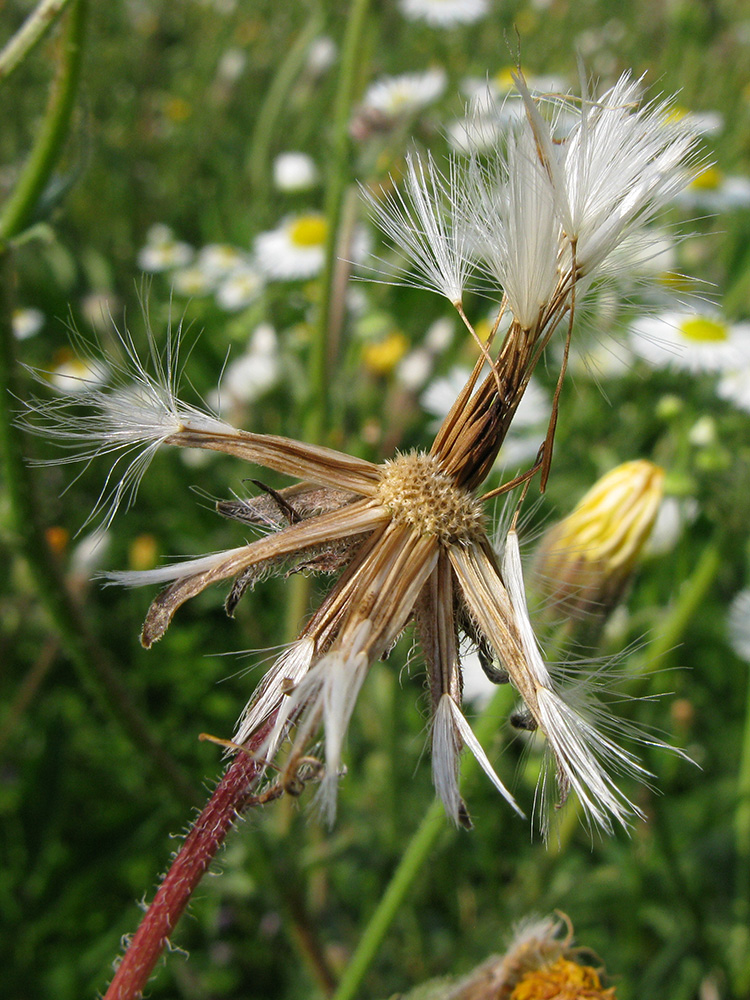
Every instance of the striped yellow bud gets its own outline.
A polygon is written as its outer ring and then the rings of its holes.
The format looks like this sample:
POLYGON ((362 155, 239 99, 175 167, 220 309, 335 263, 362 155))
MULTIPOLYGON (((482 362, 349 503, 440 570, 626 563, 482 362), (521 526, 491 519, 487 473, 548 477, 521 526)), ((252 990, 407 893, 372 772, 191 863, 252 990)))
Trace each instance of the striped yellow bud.
POLYGON ((544 536, 536 559, 536 569, 540 584, 570 614, 582 617, 596 612, 604 613, 618 600, 631 575, 634 566, 651 532, 663 495, 664 470, 649 461, 637 460, 622 464, 609 472, 592 487, 569 516, 555 525, 544 536))

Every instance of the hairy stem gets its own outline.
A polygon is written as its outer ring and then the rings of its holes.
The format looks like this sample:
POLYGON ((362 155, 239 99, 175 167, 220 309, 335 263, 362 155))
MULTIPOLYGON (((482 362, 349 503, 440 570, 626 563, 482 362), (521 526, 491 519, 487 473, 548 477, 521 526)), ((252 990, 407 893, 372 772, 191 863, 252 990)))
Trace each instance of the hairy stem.
POLYGON ((246 746, 248 753, 238 753, 217 786, 172 863, 127 949, 107 990, 104 1000, 135 1000, 140 997, 160 956, 195 890, 239 816, 251 806, 259 804, 253 793, 262 772, 262 763, 250 755, 259 748, 273 725, 275 712, 246 746))

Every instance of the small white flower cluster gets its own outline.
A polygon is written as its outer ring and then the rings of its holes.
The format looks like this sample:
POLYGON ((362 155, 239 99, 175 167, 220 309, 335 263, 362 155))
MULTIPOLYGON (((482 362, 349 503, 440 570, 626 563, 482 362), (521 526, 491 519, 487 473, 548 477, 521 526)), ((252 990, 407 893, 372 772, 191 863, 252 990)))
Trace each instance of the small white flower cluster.
POLYGON ((251 336, 246 350, 240 357, 230 362, 225 369, 220 387, 213 396, 209 396, 208 401, 214 411, 223 416, 235 409, 253 402, 262 396, 278 383, 281 369, 278 346, 278 339, 274 329, 270 324, 264 323, 255 328, 251 336))
MULTIPOLYGON (((178 295, 198 298, 213 295, 218 306, 225 311, 234 312, 244 309, 260 298, 267 282, 305 280, 316 276, 324 265, 328 228, 325 217, 316 210, 285 216, 276 228, 257 234, 251 252, 226 244, 208 244, 197 251, 190 245, 176 239, 169 227, 159 224, 149 228, 145 244, 138 256, 139 265, 145 272, 169 274, 173 289, 178 295)), ((274 167, 274 176, 278 188, 286 192, 301 191, 317 182, 317 171, 314 164, 304 153, 289 153, 277 158, 274 167)), ((352 257, 360 259, 367 249, 365 235, 361 229, 355 233, 352 257)))
POLYGON ((360 107, 382 114, 385 118, 392 119, 413 114, 436 101, 444 92, 447 82, 446 72, 438 67, 421 73, 409 73, 397 76, 385 76, 374 82, 365 93, 360 107))
POLYGON ((214 295, 218 306, 227 311, 236 311, 246 307, 258 298, 263 291, 264 277, 250 255, 228 244, 208 244, 196 252, 192 246, 175 238, 170 228, 158 223, 148 230, 145 244, 138 256, 138 264, 145 272, 169 274, 173 289, 178 295, 196 298, 214 295))

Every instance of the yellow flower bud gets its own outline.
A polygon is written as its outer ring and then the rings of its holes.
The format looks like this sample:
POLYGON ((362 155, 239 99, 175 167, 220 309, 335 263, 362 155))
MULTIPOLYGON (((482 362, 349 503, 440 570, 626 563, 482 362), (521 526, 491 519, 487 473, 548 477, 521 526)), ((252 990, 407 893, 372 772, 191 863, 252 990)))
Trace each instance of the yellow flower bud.
POLYGON ((606 612, 618 600, 629 579, 635 564, 651 532, 663 495, 664 470, 647 460, 637 460, 622 464, 605 475, 586 494, 571 514, 545 533, 537 556, 535 569, 541 585, 570 614, 581 617, 598 612, 606 612))

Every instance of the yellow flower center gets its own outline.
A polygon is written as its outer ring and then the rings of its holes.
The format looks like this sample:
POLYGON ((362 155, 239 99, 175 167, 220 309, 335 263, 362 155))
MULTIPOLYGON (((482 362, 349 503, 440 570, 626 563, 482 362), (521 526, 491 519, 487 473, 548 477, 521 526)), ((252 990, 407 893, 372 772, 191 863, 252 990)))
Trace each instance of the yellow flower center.
POLYGON ((295 246, 306 247, 321 246, 325 242, 327 234, 327 222, 323 216, 316 214, 309 214, 298 217, 291 225, 289 229, 290 240, 295 246))
POLYGON ((380 501, 387 509, 395 522, 412 527, 420 536, 433 535, 442 543, 469 542, 481 534, 483 522, 482 506, 470 492, 456 486, 451 478, 440 470, 437 460, 431 455, 422 452, 412 451, 385 463, 381 468, 382 477, 378 492, 380 501))
POLYGON ((729 331, 726 325, 718 321, 704 317, 692 317, 682 321, 679 328, 682 337, 690 341, 700 343, 715 343, 727 341, 729 337, 729 331))
POLYGON ((511 91, 515 86, 512 74, 517 71, 515 67, 507 66, 499 70, 493 77, 493 81, 500 92, 505 93, 511 91))
POLYGON ((715 167, 710 166, 705 169, 691 182, 690 187, 694 189, 703 190, 716 190, 720 187, 723 177, 721 171, 715 167))

